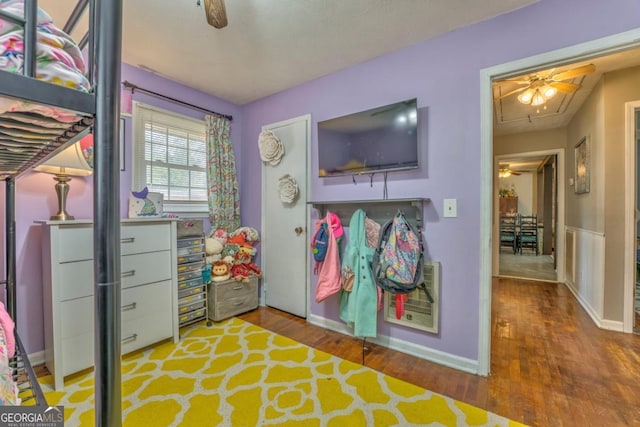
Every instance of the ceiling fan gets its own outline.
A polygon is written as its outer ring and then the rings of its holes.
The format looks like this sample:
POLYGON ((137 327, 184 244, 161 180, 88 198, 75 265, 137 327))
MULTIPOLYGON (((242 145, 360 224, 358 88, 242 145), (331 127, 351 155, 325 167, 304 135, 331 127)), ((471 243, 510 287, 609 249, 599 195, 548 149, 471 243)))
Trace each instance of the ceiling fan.
POLYGON ((521 175, 521 173, 510 169, 509 164, 501 164, 499 168, 499 172, 498 174, 499 178, 506 178, 512 175, 516 176, 521 175))
POLYGON ((536 106, 542 105, 558 92, 566 94, 570 94, 576 91, 580 86, 579 84, 564 81, 577 77, 593 73, 595 70, 595 65, 589 64, 553 74, 555 69, 531 74, 526 76, 503 80, 495 83, 499 84, 522 85, 521 87, 511 90, 497 97, 497 99, 502 99, 519 93, 518 99, 521 103, 536 106))
MULTIPOLYGON (((223 28, 228 24, 225 5, 224 0, 203 0, 205 13, 208 24, 218 29, 223 28)), ((200 5, 200 1, 198 0, 198 5, 200 5)))

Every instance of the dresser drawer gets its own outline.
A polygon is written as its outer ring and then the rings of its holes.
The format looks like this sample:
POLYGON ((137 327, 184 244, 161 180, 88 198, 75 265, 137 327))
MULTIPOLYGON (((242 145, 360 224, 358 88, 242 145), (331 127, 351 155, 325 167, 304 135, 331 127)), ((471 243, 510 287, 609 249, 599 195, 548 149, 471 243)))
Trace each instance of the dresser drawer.
MULTIPOLYGON (((62 356, 63 366, 62 373, 63 377, 94 366, 94 334, 92 329, 91 331, 83 334, 69 337, 62 340, 62 356)), ((89 324, 92 328, 93 323, 89 324)))
POLYGON ((81 225, 77 226, 67 226, 61 227, 58 231, 61 235, 59 239, 52 240, 52 251, 58 258, 59 262, 63 263, 67 262, 93 259, 93 230, 92 226, 86 225, 81 225))
POLYGON ((198 272, 198 277, 180 282, 179 280, 178 285, 178 292, 185 291, 194 287, 198 287, 203 284, 202 274, 198 272))
MULTIPOLYGON (((171 295, 172 289, 170 279, 166 281, 140 286, 123 289, 121 297, 122 315, 122 321, 123 327, 127 322, 144 317, 158 315, 164 316, 166 312, 171 312, 171 295)), ((169 327, 169 335, 172 333, 169 327)))
POLYGON ((221 282, 211 282, 208 298, 209 316, 212 320, 217 321, 248 311, 255 309, 258 305, 258 281, 256 277, 251 277, 249 283, 239 282, 233 280, 221 282))
MULTIPOLYGON (((168 250, 171 248, 171 242, 168 224, 122 224, 120 229, 121 235, 121 255, 146 252, 168 250)), ((64 238, 58 239, 57 244, 54 250, 58 252, 57 256, 60 262, 66 262, 93 259, 93 226, 83 225, 81 226, 66 226, 60 230, 64 234, 64 238)))
POLYGON ((190 296, 204 294, 206 285, 201 283, 197 286, 194 286, 179 290, 178 294, 179 302, 180 302, 185 298, 190 296))
MULTIPOLYGON (((178 246, 177 253, 178 257, 180 257, 198 254, 204 254, 204 245, 200 244, 199 245, 195 245, 183 247, 178 246)), ((177 262, 181 262, 183 261, 179 261, 177 262)))
POLYGON ((181 272, 177 277, 178 283, 178 287, 181 288, 192 286, 192 284, 187 283, 193 283, 193 279, 198 280, 202 283, 202 268, 193 271, 189 271, 181 272))
POLYGON ((66 301, 60 303, 60 315, 61 317, 60 328, 61 326, 60 335, 63 340, 70 337, 84 335, 88 333, 93 337, 94 313, 94 300, 93 296, 89 296, 66 301))
POLYGON ((169 250, 171 247, 171 242, 168 224, 123 224, 121 227, 121 255, 126 255, 138 253, 169 250))
POLYGON ((186 255, 179 255, 177 258, 177 262, 178 264, 191 263, 200 262, 204 261, 204 258, 203 253, 194 253, 196 254, 186 255))
POLYGON ((56 279, 61 285, 59 291, 59 297, 60 301, 66 301, 72 299, 84 297, 93 295, 94 291, 94 265, 93 260, 87 260, 85 261, 79 261, 60 264, 58 272, 60 277, 56 279))
POLYGON ((254 294, 249 294, 233 298, 223 301, 217 301, 213 307, 213 320, 217 321, 254 309, 258 306, 258 297, 257 292, 254 294))
POLYGON ((123 256, 121 260, 121 278, 123 288, 170 279, 172 274, 172 260, 170 251, 164 251, 160 252, 154 252, 123 256))
POLYGON ((240 282, 233 280, 230 281, 220 282, 212 282, 212 293, 215 294, 216 301, 222 301, 254 294, 257 295, 257 280, 252 280, 248 283, 240 282))
MULTIPOLYGON (((123 256, 121 260, 121 280, 123 288, 170 279, 171 277, 170 250, 157 253, 148 253, 123 256)), ((59 281, 64 284, 60 287, 60 301, 64 301, 94 294, 94 269, 93 260, 86 261, 72 262, 61 264, 59 270, 61 277, 65 279, 59 281)))
POLYGON ((187 238, 177 239, 178 254, 181 254, 181 251, 188 250, 192 247, 196 246, 200 247, 204 247, 205 242, 203 238, 197 237, 189 237, 187 238))
POLYGON ((122 344, 121 351, 123 355, 141 348, 171 337, 173 321, 171 317, 166 315, 166 312, 154 312, 146 316, 134 319, 122 324, 122 344))

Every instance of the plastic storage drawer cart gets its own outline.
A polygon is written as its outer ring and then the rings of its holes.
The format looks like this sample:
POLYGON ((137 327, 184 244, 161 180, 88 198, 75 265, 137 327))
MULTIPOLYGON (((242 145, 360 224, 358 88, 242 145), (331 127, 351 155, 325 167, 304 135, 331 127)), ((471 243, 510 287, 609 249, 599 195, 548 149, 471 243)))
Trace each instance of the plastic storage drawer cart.
POLYGON ((178 221, 177 258, 178 286, 178 304, 179 326, 182 327, 200 320, 208 319, 208 310, 207 285, 203 282, 202 273, 205 263, 204 237, 202 231, 201 221, 178 221), (190 232, 195 235, 187 236, 190 232))

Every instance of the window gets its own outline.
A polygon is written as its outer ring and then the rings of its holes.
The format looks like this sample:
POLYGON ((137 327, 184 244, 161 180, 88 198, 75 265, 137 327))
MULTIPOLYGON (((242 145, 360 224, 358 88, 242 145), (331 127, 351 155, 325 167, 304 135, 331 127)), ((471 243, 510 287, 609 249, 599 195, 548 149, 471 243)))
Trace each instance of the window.
POLYGON ((208 212, 206 168, 207 161, 205 137, 205 122, 183 116, 138 103, 134 103, 133 156, 133 166, 132 191, 138 191, 146 186, 150 191, 162 193, 164 197, 164 210, 168 212, 208 212))

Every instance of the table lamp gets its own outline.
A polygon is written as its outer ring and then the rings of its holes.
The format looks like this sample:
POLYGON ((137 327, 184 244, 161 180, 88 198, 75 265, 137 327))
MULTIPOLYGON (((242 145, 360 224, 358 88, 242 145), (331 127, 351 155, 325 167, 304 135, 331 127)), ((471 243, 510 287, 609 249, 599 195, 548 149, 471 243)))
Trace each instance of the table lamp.
POLYGON ((34 168, 36 171, 54 174, 55 185, 58 201, 58 213, 50 217, 51 220, 72 220, 75 218, 66 212, 66 200, 69 189, 69 182, 72 176, 88 176, 92 174, 93 170, 93 135, 89 134, 81 140, 34 168))

